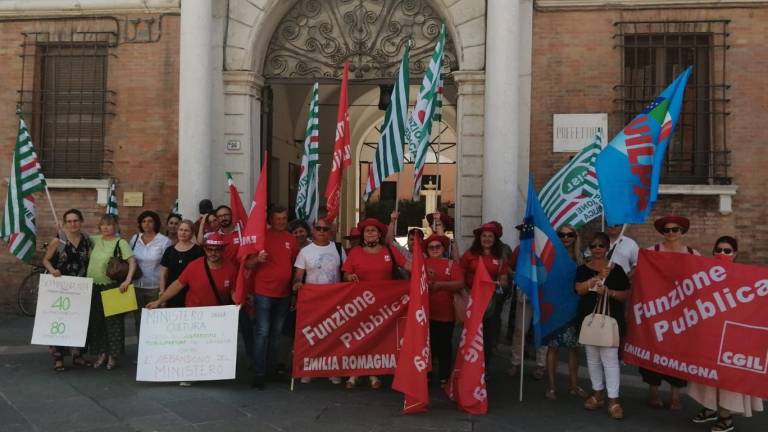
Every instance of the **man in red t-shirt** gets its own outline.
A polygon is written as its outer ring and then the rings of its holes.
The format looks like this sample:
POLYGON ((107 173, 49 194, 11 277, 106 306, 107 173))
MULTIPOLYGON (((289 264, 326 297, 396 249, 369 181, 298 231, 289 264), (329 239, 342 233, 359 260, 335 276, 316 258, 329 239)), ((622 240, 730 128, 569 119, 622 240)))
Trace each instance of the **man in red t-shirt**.
POLYGON ((219 223, 219 227, 218 234, 222 236, 227 243, 224 250, 224 258, 232 262, 235 266, 239 265, 237 258, 238 251, 240 244, 240 228, 232 223, 232 212, 231 208, 225 205, 218 206, 214 213, 219 223))
POLYGON ((223 252, 226 242, 223 237, 217 234, 212 234, 206 238, 204 249, 206 256, 197 259, 188 264, 177 280, 170 285, 157 300, 147 304, 146 308, 151 309, 156 308, 179 293, 185 286, 189 287, 184 306, 189 307, 215 306, 233 304, 232 298, 237 274, 237 268, 227 260, 223 259, 223 252), (214 286, 210 284, 212 279, 214 286))
POLYGON ((245 267, 253 270, 252 279, 254 283, 251 290, 253 307, 255 312, 254 327, 254 351, 253 356, 255 375, 252 387, 263 389, 267 372, 273 370, 278 352, 278 342, 282 333, 282 328, 290 306, 291 280, 293 264, 299 250, 295 237, 287 231, 288 221, 288 210, 282 206, 276 205, 270 208, 269 215, 270 228, 265 232, 265 249, 257 254, 249 255, 245 261, 245 267))

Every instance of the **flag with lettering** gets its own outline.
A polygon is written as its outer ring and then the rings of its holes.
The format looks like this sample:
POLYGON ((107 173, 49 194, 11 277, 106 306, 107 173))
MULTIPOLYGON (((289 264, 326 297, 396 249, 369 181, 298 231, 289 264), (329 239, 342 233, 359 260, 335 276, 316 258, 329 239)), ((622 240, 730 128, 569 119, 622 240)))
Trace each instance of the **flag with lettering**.
POLYGON ((453 371, 445 390, 449 398, 457 403, 459 408, 471 414, 478 415, 487 413, 488 405, 485 377, 485 366, 483 330, 483 317, 489 303, 495 291, 496 286, 485 267, 484 260, 480 259, 475 273, 469 301, 467 307, 467 319, 465 320, 455 361, 453 371))
POLYGON ((660 178, 666 150, 680 116, 686 85, 693 68, 689 66, 657 97, 616 136, 611 140, 603 151, 598 155, 596 163, 597 172, 606 221, 609 226, 623 224, 643 224, 657 199, 660 178))
POLYGON ((319 198, 317 194, 317 168, 319 156, 319 85, 316 81, 312 88, 304 144, 304 153, 302 157, 300 176, 297 190, 296 203, 296 215, 297 219, 312 223, 317 217, 319 198))
POLYGON ((253 282, 251 278, 252 271, 245 268, 244 262, 248 255, 256 254, 265 248, 267 200, 267 182, 268 178, 267 169, 268 154, 264 152, 262 164, 249 216, 241 235, 237 258, 241 264, 239 268, 235 286, 235 299, 236 303, 241 305, 245 303, 249 289, 253 282))
POLYGON ((595 160, 602 148, 602 131, 594 137, 593 141, 582 149, 545 184, 540 193, 540 203, 555 230, 566 224, 571 225, 578 229, 602 214, 602 208, 595 166, 595 160))
POLYGON ((325 192, 327 212, 326 220, 329 224, 337 218, 340 207, 340 197, 343 174, 344 170, 352 164, 350 145, 350 131, 348 105, 348 85, 349 63, 344 63, 343 72, 338 108, 334 148, 332 158, 332 164, 327 183, 325 192))
POLYGON ((239 192, 230 173, 226 172, 229 195, 229 206, 232 212, 232 223, 239 232, 241 232, 245 226, 248 219, 248 214, 245 210, 244 206, 240 197, 239 192))
POLYGON ((406 126, 406 137, 409 147, 410 156, 414 166, 413 199, 418 200, 420 196, 421 186, 421 181, 428 152, 429 152, 432 126, 436 109, 436 104, 440 82, 440 72, 442 64, 445 41, 445 24, 442 24, 435 48, 422 81, 415 106, 406 126))
POLYGON ((4 210, 4 214, 0 228, 0 236, 8 242, 10 253, 22 261, 29 261, 34 257, 36 241, 35 206, 34 193, 45 189, 45 180, 26 125, 20 117, 17 138, 14 148, 8 182, 8 190, 4 210))
POLYGON ((364 196, 366 201, 388 176, 401 171, 403 167, 403 149, 405 142, 405 133, 409 95, 409 55, 410 47, 406 45, 400 68, 391 95, 391 101, 386 111, 380 136, 374 159, 369 168, 364 196))
POLYGON ((428 381, 427 374, 430 368, 431 360, 429 325, 429 295, 427 273, 425 269, 421 243, 417 241, 414 245, 408 310, 404 336, 393 381, 392 388, 404 394, 404 403, 403 412, 407 414, 425 411, 429 402, 428 381))
POLYGON ((557 236, 539 202, 535 189, 533 179, 529 177, 529 184, 525 217, 520 233, 519 255, 516 262, 515 281, 520 290, 525 294, 530 302, 532 311, 532 325, 534 332, 534 342, 537 347, 572 324, 576 317, 578 302, 578 296, 574 290, 574 283, 576 264, 570 257, 562 242, 557 236))

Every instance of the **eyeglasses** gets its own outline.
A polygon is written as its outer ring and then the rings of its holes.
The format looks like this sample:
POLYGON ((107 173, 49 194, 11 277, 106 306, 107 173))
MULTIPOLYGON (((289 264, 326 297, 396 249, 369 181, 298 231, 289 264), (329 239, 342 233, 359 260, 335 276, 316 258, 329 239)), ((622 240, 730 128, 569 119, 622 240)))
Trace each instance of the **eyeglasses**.
POLYGON ((729 255, 733 254, 734 250, 730 248, 723 248, 717 247, 714 249, 715 253, 729 255))
POLYGON ((216 215, 217 218, 230 217, 232 216, 231 213, 226 213, 224 214, 220 214, 216 215))
POLYGON ((577 234, 573 232, 558 232, 557 234, 559 238, 576 238, 577 234))
POLYGON ((589 247, 591 249, 605 249, 607 245, 599 243, 597 244, 590 244, 589 247))
POLYGON ((678 226, 673 226, 675 227, 665 227, 661 230, 663 234, 674 233, 678 233, 682 231, 682 228, 678 226))
POLYGON ((330 230, 330 228, 326 226, 316 226, 313 228, 317 231, 321 232, 325 232, 330 230))
POLYGON ((429 250, 436 250, 443 249, 443 245, 441 244, 437 244, 439 245, 430 245, 426 248, 429 250))

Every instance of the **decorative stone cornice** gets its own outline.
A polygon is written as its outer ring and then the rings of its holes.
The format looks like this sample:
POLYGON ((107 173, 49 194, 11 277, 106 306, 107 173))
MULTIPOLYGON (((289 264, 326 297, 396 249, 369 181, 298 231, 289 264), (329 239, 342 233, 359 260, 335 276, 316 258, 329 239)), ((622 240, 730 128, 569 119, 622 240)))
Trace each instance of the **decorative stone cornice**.
POLYGON ((485 88, 485 71, 463 71, 459 70, 451 73, 450 75, 457 86, 458 95, 480 95, 484 94, 485 88))
POLYGON ((262 87, 264 86, 264 78, 257 74, 251 71, 225 71, 223 74, 224 90, 225 94, 243 95, 254 96, 258 96, 262 87))
POLYGON ((41 16, 76 16, 85 15, 141 13, 179 13, 181 5, 181 0, 113 0, 109 1, 99 0, 5 0, 0 2, 0 21, 4 18, 32 17, 41 16))

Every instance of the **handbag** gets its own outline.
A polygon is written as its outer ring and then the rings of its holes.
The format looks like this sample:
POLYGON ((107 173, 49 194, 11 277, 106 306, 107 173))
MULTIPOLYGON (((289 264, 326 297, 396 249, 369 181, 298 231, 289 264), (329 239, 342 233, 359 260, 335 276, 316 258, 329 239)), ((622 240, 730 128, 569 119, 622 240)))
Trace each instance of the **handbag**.
POLYGON ((204 259, 204 266, 209 283, 211 289, 216 299, 219 306, 226 305, 231 305, 232 303, 228 297, 222 298, 213 278, 207 259, 204 259))
POLYGON ((610 316, 610 307, 606 289, 602 297, 598 300, 592 313, 588 315, 583 319, 579 336, 579 343, 583 345, 589 345, 601 347, 619 347, 619 330, 617 320, 610 316))
MULTIPOLYGON (((121 239, 118 239, 112 256, 107 263, 106 276, 112 280, 117 281, 124 281, 127 277, 129 270, 129 264, 127 260, 123 259, 119 245, 121 239)), ((133 276, 133 280, 141 278, 143 274, 139 266, 136 264, 133 276)))

